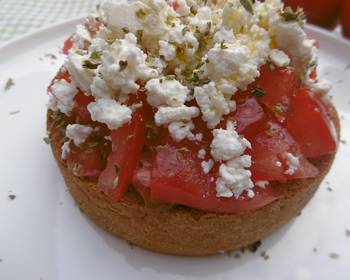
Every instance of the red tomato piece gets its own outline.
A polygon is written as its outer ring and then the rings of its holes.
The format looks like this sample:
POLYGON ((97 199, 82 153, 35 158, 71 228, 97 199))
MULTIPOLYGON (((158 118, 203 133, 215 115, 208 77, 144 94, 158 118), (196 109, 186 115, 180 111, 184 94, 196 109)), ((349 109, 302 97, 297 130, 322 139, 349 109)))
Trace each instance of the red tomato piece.
POLYGON ((343 0, 342 3, 342 13, 341 22, 342 20, 343 33, 346 37, 350 38, 350 1, 348 0, 343 0))
POLYGON ((62 50, 63 54, 67 55, 69 51, 72 47, 73 45, 73 35, 71 35, 64 43, 63 49, 62 50))
POLYGON ((90 95, 91 96, 86 96, 79 88, 78 91, 74 98, 75 103, 73 108, 72 111, 72 115, 76 122, 82 124, 87 124, 92 122, 90 113, 87 108, 88 104, 89 104, 94 101, 94 97, 90 95))
MULTIPOLYGON (((143 182, 149 185, 152 200, 160 202, 175 203, 209 211, 227 213, 234 213, 256 209, 264 206, 277 199, 279 195, 271 186, 264 189, 258 188, 254 188, 255 194, 254 198, 248 198, 244 193, 239 199, 231 198, 220 198, 216 197, 215 180, 211 180, 211 175, 203 173, 201 165, 196 153, 192 150, 181 149, 181 144, 180 146, 176 143, 168 143, 158 152, 152 166, 151 176, 149 180, 147 179, 143 182)), ((142 174, 137 176, 142 178, 142 174)), ((147 177, 143 174, 143 178, 147 177)), ((139 171, 144 173, 144 170, 139 171)))
POLYGON ((131 181, 133 173, 137 165, 140 155, 140 154, 145 142, 146 128, 146 119, 147 115, 145 102, 142 107, 133 112, 132 120, 120 128, 111 132, 112 142, 112 152, 108 158, 106 167, 100 176, 98 182, 98 187, 112 199, 116 201, 120 200, 128 187, 131 181))
POLYGON ((235 121, 237 125, 236 129, 239 134, 243 134, 246 137, 250 137, 248 136, 254 135, 259 128, 266 120, 265 114, 264 110, 255 97, 248 97, 242 103, 238 103, 236 110, 233 114, 228 117, 229 120, 235 121))
POLYGON ((263 65, 261 69, 261 74, 257 81, 257 87, 262 89, 265 94, 260 100, 275 116, 282 123, 288 113, 290 105, 290 98, 300 86, 300 81, 296 76, 293 69, 289 67, 285 68, 278 68, 270 69, 267 65, 263 65))
POLYGON ((314 177, 318 174, 318 170, 310 163, 307 160, 303 155, 298 144, 288 132, 288 131, 279 124, 275 122, 271 119, 262 126, 260 131, 251 139, 250 139, 252 147, 251 153, 252 157, 252 165, 251 169, 253 180, 281 181, 283 182, 289 179, 296 179, 314 177), (286 153, 290 153, 294 156, 298 157, 299 163, 299 168, 294 174, 290 175, 285 174, 285 172, 288 168, 286 153))
POLYGON ((313 93, 305 89, 301 89, 292 97, 292 110, 290 116, 287 117, 285 124, 286 127, 300 145, 303 154, 307 157, 313 158, 332 153, 336 150, 337 144, 334 125, 327 114, 327 110, 321 100, 313 93))
POLYGON ((296 10, 297 7, 301 7, 304 9, 308 22, 330 29, 334 28, 338 21, 340 13, 341 3, 342 0, 321 0, 323 1, 315 0, 284 0, 285 6, 289 6, 296 10))
POLYGON ((84 177, 88 177, 97 178, 101 173, 104 167, 104 165, 101 154, 100 149, 96 146, 90 148, 89 143, 87 140, 87 142, 78 147, 73 143, 71 142, 69 146, 70 150, 67 156, 66 160, 68 168, 72 171, 74 175, 84 177))

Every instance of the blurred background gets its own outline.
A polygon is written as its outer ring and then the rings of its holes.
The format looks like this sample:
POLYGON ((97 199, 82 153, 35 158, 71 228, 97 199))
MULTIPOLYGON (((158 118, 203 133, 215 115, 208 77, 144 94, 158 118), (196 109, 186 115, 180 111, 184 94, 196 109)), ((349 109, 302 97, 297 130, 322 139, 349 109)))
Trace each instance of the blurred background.
MULTIPOLYGON (((55 23, 59 23, 68 19, 80 17, 85 15, 94 10, 96 5, 102 0, 0 0, 0 44, 8 40, 22 35, 55 23)), ((290 6, 295 9, 299 6, 304 8, 305 12, 310 23, 332 30, 335 28, 350 39, 350 0, 284 0, 287 6, 290 6)))

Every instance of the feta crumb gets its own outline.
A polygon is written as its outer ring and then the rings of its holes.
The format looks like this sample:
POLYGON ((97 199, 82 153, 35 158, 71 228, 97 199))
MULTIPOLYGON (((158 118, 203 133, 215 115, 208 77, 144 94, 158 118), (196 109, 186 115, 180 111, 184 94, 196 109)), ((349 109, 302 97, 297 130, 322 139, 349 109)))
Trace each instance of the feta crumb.
POLYGON ((210 128, 214 128, 220 122, 222 117, 230 112, 230 108, 229 103, 225 98, 222 93, 217 91, 214 81, 201 87, 196 87, 194 90, 194 95, 197 102, 200 107, 203 116, 202 117, 205 122, 207 122, 207 126, 210 128))
POLYGON ((90 90, 90 86, 92 82, 94 74, 95 74, 95 70, 86 68, 87 67, 83 67, 85 61, 89 59, 88 55, 83 54, 79 54, 75 52, 70 52, 67 57, 65 64, 65 68, 67 69, 70 74, 72 78, 72 80, 80 89, 84 91, 85 94, 89 94, 90 90))
POLYGON ((199 115, 199 111, 197 107, 191 106, 193 107, 189 107, 185 105, 182 105, 178 107, 165 107, 161 106, 158 110, 155 115, 155 121, 158 126, 175 122, 180 121, 189 121, 193 118, 197 117, 199 115))
POLYGON ((274 165, 277 167, 281 167, 282 165, 283 164, 279 161, 275 161, 274 165))
POLYGON ((68 154, 70 153, 70 147, 69 147, 71 140, 69 140, 65 142, 64 143, 61 147, 61 157, 62 159, 66 159, 68 154))
POLYGON ((115 41, 110 47, 109 51, 104 51, 102 57, 102 63, 99 69, 103 79, 108 83, 111 88, 121 92, 121 94, 127 94, 135 92, 139 89, 138 80, 146 80, 158 76, 157 70, 153 69, 146 65, 146 55, 137 45, 137 39, 133 33, 126 34, 124 39, 115 41))
POLYGON ((91 94, 96 98, 106 98, 108 99, 113 97, 113 92, 108 86, 106 82, 102 78, 97 75, 97 76, 94 77, 93 80, 91 87, 91 94))
POLYGON ((93 129, 92 127, 86 125, 74 124, 68 124, 66 128, 66 137, 71 140, 72 140, 75 145, 78 146, 85 142, 85 141, 90 134, 92 133, 93 129))
POLYGON ((312 81, 307 83, 310 88, 310 90, 316 93, 325 94, 329 93, 332 88, 332 84, 330 81, 326 80, 320 80, 316 81, 312 81))
POLYGON ((205 158, 206 152, 204 149, 200 149, 198 152, 198 158, 203 159, 205 158))
POLYGON ((248 191, 254 187, 254 184, 251 180, 251 172, 244 168, 249 168, 251 165, 251 157, 247 155, 243 155, 230 160, 225 164, 221 164, 219 168, 219 177, 216 181, 216 185, 217 197, 233 197, 238 198, 244 191, 248 191))
POLYGON ((290 63, 290 59, 288 55, 284 52, 280 50, 276 49, 272 49, 274 50, 271 50, 270 57, 271 60, 276 66, 281 67, 285 67, 289 65, 290 63))
POLYGON ((174 122, 170 124, 169 123, 168 129, 171 137, 177 142, 181 141, 187 138, 187 139, 192 140, 194 137, 193 133, 191 131, 194 127, 194 125, 192 121, 186 123, 181 121, 177 122, 174 122))
POLYGON ((299 165, 300 163, 298 157, 297 157, 290 153, 286 153, 286 161, 288 168, 284 173, 284 174, 291 175, 295 174, 295 172, 299 169, 299 165))
POLYGON ((246 148, 251 148, 251 144, 248 140, 244 138, 239 136, 236 131, 232 122, 228 121, 227 124, 227 129, 214 129, 213 132, 214 137, 210 146, 211 148, 211 154, 216 161, 226 161, 239 156, 244 152, 246 148))
POLYGON ((178 5, 177 11, 180 15, 181 16, 186 16, 190 14, 190 7, 187 5, 186 0, 178 0, 176 1, 178 5))
POLYGON ((55 80, 52 86, 51 87, 51 92, 49 92, 50 98, 48 106, 48 108, 54 111, 58 110, 67 115, 69 115, 73 108, 74 104, 74 98, 75 96, 77 91, 75 87, 72 83, 68 83, 66 80, 60 79, 62 80, 55 80))
POLYGON ((202 161, 201 164, 203 171, 206 174, 208 174, 213 167, 214 165, 214 161, 211 159, 207 161, 202 161))
POLYGON ((120 127, 131 120, 132 110, 126 106, 119 103, 112 99, 98 99, 94 102, 90 103, 87 107, 93 121, 97 121, 103 123, 107 125, 109 129, 116 129, 120 127))
POLYGON ((183 105, 185 102, 190 91, 187 87, 182 85, 179 81, 175 80, 168 80, 161 78, 163 79, 152 79, 147 82, 145 87, 147 91, 147 102, 151 105, 155 107, 162 105, 166 105, 174 107, 183 105))
POLYGON ((167 41, 161 40, 160 39, 159 44, 160 47, 159 54, 165 57, 163 58, 168 61, 173 60, 176 56, 176 48, 174 45, 170 44, 167 41))
POLYGON ((256 181, 255 184, 255 186, 265 189, 269 184, 269 181, 256 181))
POLYGON ((76 31, 73 36, 73 46, 74 48, 83 49, 91 42, 91 38, 90 34, 83 24, 78 24, 76 28, 76 31))

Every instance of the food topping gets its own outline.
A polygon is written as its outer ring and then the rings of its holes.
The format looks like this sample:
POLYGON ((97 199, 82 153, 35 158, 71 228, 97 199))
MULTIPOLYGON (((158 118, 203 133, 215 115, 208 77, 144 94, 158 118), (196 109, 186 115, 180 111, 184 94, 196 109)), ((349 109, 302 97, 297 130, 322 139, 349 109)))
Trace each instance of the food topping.
POLYGON ((49 89, 50 99, 49 109, 64 113, 71 123, 66 129, 67 140, 62 147, 62 157, 73 164, 80 163, 73 172, 79 176, 98 176, 98 186, 113 199, 120 200, 131 181, 144 197, 206 209, 228 212, 243 208, 228 203, 225 210, 215 208, 227 200, 255 200, 254 206, 278 197, 270 191, 270 182, 317 176, 317 170, 306 158, 328 154, 336 149, 334 129, 322 100, 330 89, 329 82, 318 79, 316 74, 318 46, 314 40, 308 38, 303 28, 305 21, 303 11, 284 8, 280 1, 220 0, 199 1, 185 0, 106 0, 100 6, 97 17, 89 17, 65 43, 63 52, 67 54, 66 62, 49 89), (79 154, 91 137, 102 132, 102 147, 110 138, 113 150, 98 164, 91 164, 105 149, 96 149, 88 156, 79 154), (86 158, 92 169, 86 168, 83 163, 86 158), (191 194, 190 177, 195 191, 191 194), (200 196, 211 205, 206 207, 200 196), (307 123, 315 129, 304 129, 307 123))

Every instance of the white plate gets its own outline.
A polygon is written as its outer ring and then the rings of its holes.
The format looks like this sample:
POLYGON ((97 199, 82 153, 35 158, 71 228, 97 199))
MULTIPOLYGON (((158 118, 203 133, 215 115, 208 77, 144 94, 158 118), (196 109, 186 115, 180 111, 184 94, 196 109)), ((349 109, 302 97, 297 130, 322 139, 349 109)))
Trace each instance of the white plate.
POLYGON ((264 279, 349 279, 350 266, 350 237, 346 236, 345 230, 350 227, 350 168, 350 70, 344 70, 350 62, 350 44, 324 31, 309 27, 310 36, 319 40, 321 44, 320 74, 334 82, 333 96, 342 120, 342 137, 348 144, 341 144, 336 160, 329 174, 312 201, 299 217, 265 240, 256 254, 246 253, 238 259, 225 255, 197 258, 164 256, 134 247, 106 233, 90 222, 78 209, 67 191, 49 148, 42 139, 45 135, 46 87, 63 61, 62 55, 55 60, 44 56, 49 53, 57 54, 62 42, 73 30, 79 20, 74 20, 42 31, 10 43, 0 48, 0 179, 0 280, 33 279, 67 280, 112 279, 264 279), (16 85, 4 93, 2 86, 10 76, 16 85), (259 254, 264 250, 271 257, 265 261, 259 254), (339 254, 339 258, 335 259, 329 256, 333 253, 339 254), (8 194, 16 194, 16 199, 10 200, 8 194))

